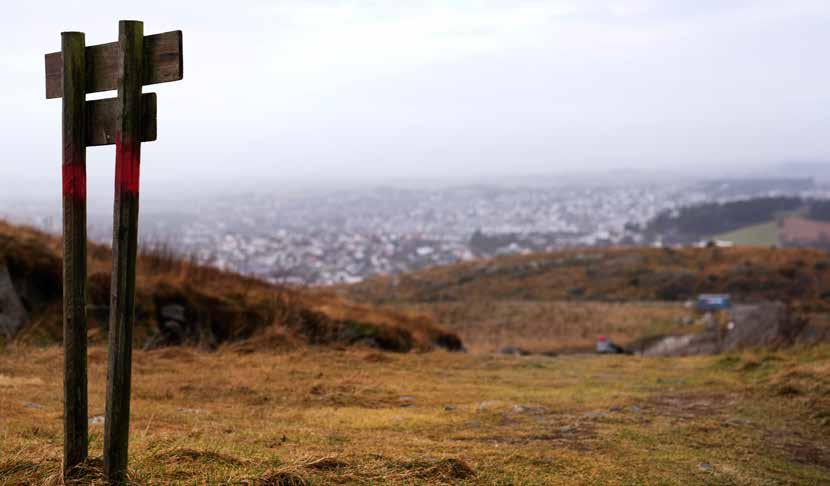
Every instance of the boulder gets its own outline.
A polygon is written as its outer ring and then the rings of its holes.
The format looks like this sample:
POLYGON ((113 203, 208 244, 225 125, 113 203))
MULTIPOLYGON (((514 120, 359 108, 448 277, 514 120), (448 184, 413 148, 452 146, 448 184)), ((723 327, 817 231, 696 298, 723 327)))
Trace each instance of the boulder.
POLYGON ((182 323, 186 322, 185 313, 186 310, 184 306, 180 304, 167 304, 162 307, 160 313, 163 320, 169 320, 176 321, 182 323))
POLYGON ((728 325, 724 326, 713 317, 709 317, 705 331, 696 334, 667 336, 649 342, 641 348, 644 355, 659 356, 679 356, 717 353, 756 347, 773 347, 792 344, 802 339, 811 329, 806 327, 807 320, 794 313, 785 305, 779 302, 763 302, 755 304, 736 305, 730 311, 728 325))
POLYGON ((7 267, 4 263, 0 262, 0 334, 8 338, 14 336, 28 321, 29 316, 13 284, 7 267))
POLYGON ((793 314, 782 302, 766 302, 752 305, 735 305, 731 311, 731 319, 734 324, 733 328, 725 334, 721 347, 721 351, 729 351, 742 348, 787 345, 793 343, 806 324, 805 320, 793 314))
POLYGON ((186 309, 184 305, 173 303, 161 306, 158 315, 158 324, 157 331, 145 344, 144 349, 151 349, 166 346, 173 346, 187 344, 197 344, 199 335, 195 335, 195 331, 186 319, 186 309))
POLYGON ((526 356, 530 354, 530 352, 524 349, 514 346, 505 346, 500 349, 498 353, 505 355, 522 356, 526 356))

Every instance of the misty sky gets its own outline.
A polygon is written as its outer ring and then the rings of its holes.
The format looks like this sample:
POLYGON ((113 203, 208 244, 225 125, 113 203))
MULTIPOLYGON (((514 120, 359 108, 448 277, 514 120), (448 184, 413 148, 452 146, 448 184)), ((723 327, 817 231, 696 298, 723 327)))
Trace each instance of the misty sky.
MULTIPOLYGON (((261 183, 449 177, 631 168, 676 168, 749 166, 792 160, 830 160, 830 3, 826 0, 721 0, 374 1, 133 1, 128 8, 113 0, 62 2, 6 2, 0 22, 0 190, 58 190, 60 155, 60 100, 45 100, 43 54, 59 50, 61 30, 85 31, 88 45, 117 40, 118 19, 144 20, 146 35, 180 28, 184 34, 184 81, 144 88, 158 93, 159 141, 143 145, 142 185, 171 188, 180 183, 191 191, 199 183, 230 187, 261 183)), ((115 151, 111 147, 88 150, 90 184, 111 186, 115 151)))

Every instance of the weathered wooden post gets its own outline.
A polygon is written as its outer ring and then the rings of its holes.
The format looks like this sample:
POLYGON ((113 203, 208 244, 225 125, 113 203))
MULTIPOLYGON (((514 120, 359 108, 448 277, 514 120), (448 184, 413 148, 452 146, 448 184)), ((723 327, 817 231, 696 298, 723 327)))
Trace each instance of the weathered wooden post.
POLYGON ((83 33, 62 33, 62 51, 46 54, 46 98, 63 97, 63 169, 64 245, 65 436, 64 449, 64 473, 86 460, 88 452, 85 289, 86 283, 86 147, 116 144, 115 197, 113 239, 113 266, 109 334, 109 358, 104 443, 104 473, 110 483, 122 483, 126 480, 128 441, 131 360, 136 271, 140 143, 156 140, 156 97, 154 93, 142 94, 142 85, 182 80, 182 32, 176 31, 144 37, 142 21, 120 21, 118 42, 85 47, 83 33), (116 90, 118 98, 85 101, 86 93, 116 90))
POLYGON ((65 475, 87 459, 88 450, 87 391, 87 331, 85 290, 86 286, 86 195, 85 82, 86 74, 85 51, 85 35, 79 32, 62 32, 61 37, 61 53, 62 63, 61 80, 63 88, 62 109, 63 262, 64 407, 64 448, 63 465, 65 475))
POLYGON ((118 78, 118 115, 115 134, 116 140, 115 193, 113 232, 113 262, 109 327, 109 344, 104 451, 104 465, 105 477, 114 482, 123 482, 127 466, 130 402, 132 331, 134 318, 134 306, 138 228, 141 119, 140 103, 142 90, 143 44, 143 23, 134 21, 120 21, 119 26, 119 39, 121 72, 118 78))

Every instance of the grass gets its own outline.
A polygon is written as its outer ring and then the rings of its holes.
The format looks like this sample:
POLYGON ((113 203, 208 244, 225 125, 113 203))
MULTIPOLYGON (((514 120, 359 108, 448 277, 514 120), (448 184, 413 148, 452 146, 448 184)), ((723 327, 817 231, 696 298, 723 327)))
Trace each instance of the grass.
MULTIPOLYGON (((451 349, 460 347, 457 337, 445 331, 427 316, 403 311, 396 312, 348 300, 340 296, 284 287, 201 264, 176 255, 168 247, 144 245, 137 261, 135 345, 140 346, 161 334, 159 324, 165 320, 160 310, 170 304, 183 306, 187 333, 181 340, 185 344, 213 347, 221 343, 247 340, 248 347, 301 344, 370 342, 380 348, 397 351, 424 350, 437 346, 451 349)), ((30 313, 30 322, 15 336, 15 340, 38 344, 60 343, 62 336, 62 264, 60 239, 33 229, 0 222, 0 265, 6 265, 20 297, 30 313)), ((105 342, 111 280, 111 249, 105 245, 89 244, 87 289, 90 338, 93 342, 105 342)), ((163 340, 161 344, 180 344, 163 340)))
POLYGON ((513 256, 449 265, 397 276, 376 277, 360 283, 338 288, 339 292, 351 298, 386 306, 397 311, 428 315, 458 334, 469 351, 492 352, 507 347, 516 347, 530 352, 553 353, 587 350, 593 347, 598 335, 605 335, 623 346, 645 342, 648 338, 666 334, 683 334, 700 330, 700 326, 678 326, 678 322, 692 315, 682 304, 702 293, 730 293, 735 303, 756 303, 760 301, 783 301, 794 314, 825 332, 830 305, 830 260, 827 253, 820 250, 736 247, 732 248, 617 248, 572 250, 513 256))
POLYGON ((772 246, 776 246, 780 244, 778 232, 778 224, 776 221, 749 226, 711 237, 712 239, 732 242, 737 245, 754 246, 768 247, 772 246))
POLYGON ((459 302, 418 303, 393 305, 391 308, 426 313, 460 336, 467 349, 474 352, 495 352, 505 347, 513 347, 536 353, 553 353, 592 350, 599 335, 604 335, 622 345, 657 335, 686 332, 693 328, 679 326, 677 322, 691 313, 682 304, 667 302, 633 303, 585 302, 511 300, 470 300, 459 302))
MULTIPOLYGON (((673 359, 585 355, 516 357, 438 352, 390 354, 364 349, 305 348, 283 353, 242 352, 226 345, 211 353, 181 347, 134 353, 130 475, 136 484, 684 484, 827 484, 830 472, 830 346, 776 352, 760 351, 722 356, 673 359)), ((61 348, 10 346, 0 356, 0 484, 57 484, 62 445, 61 348)), ((90 416, 103 415, 106 350, 97 346, 90 349, 90 416)), ((86 482, 99 480, 103 427, 99 422, 90 426, 91 462, 85 467, 86 482)))
POLYGON ((487 260, 454 264, 397 276, 376 277, 354 285, 342 287, 340 292, 365 302, 402 304, 452 302, 485 302, 489 300, 633 302, 640 301, 683 301, 702 293, 731 293, 735 301, 780 300, 814 311, 830 311, 826 295, 830 295, 830 259, 826 252, 812 249, 735 247, 731 248, 616 248, 567 250, 527 255, 508 256, 487 260))

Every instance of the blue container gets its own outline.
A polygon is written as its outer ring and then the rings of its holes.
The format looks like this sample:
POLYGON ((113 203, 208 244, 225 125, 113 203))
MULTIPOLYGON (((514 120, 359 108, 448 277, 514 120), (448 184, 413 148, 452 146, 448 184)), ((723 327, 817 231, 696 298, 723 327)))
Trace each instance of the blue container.
POLYGON ((698 311, 705 312, 712 312, 724 310, 731 308, 731 297, 727 294, 702 294, 698 296, 695 307, 698 311))

